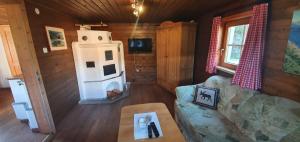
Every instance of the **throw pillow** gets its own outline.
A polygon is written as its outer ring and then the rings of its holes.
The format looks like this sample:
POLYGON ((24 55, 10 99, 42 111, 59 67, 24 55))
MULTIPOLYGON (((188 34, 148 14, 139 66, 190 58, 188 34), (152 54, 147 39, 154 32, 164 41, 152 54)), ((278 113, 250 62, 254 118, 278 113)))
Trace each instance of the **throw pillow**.
POLYGON ((212 88, 201 86, 197 86, 196 88, 194 100, 194 103, 199 105, 205 107, 213 109, 217 109, 217 104, 219 100, 219 89, 217 88, 212 88))

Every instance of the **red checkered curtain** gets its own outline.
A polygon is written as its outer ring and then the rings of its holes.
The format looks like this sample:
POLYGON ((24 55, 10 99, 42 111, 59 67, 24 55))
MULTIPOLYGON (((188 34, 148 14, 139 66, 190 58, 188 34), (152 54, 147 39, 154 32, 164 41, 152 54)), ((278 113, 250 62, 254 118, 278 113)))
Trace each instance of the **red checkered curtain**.
POLYGON ((206 67, 206 72, 211 73, 209 74, 216 73, 216 68, 218 61, 218 57, 217 53, 219 48, 220 33, 222 21, 221 22, 221 17, 215 17, 213 20, 212 30, 211 32, 210 45, 209 49, 207 62, 206 67))
POLYGON ((235 74, 233 78, 232 83, 241 86, 242 88, 246 88, 256 90, 261 89, 262 83, 261 84, 262 76, 262 70, 263 58, 265 42, 265 35, 267 23, 268 4, 262 4, 254 6, 253 10, 253 15, 251 19, 250 18, 249 28, 244 47, 241 57, 240 62, 238 66, 235 74))

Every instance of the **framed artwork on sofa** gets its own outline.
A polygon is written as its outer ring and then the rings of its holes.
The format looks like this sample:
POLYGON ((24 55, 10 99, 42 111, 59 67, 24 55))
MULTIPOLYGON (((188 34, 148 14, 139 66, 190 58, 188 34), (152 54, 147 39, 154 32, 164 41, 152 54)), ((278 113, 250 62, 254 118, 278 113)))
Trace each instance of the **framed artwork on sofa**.
POLYGON ((199 105, 205 107, 213 109, 217 109, 217 105, 219 97, 219 89, 215 88, 210 88, 202 86, 197 86, 196 89, 194 101, 194 103, 199 105))

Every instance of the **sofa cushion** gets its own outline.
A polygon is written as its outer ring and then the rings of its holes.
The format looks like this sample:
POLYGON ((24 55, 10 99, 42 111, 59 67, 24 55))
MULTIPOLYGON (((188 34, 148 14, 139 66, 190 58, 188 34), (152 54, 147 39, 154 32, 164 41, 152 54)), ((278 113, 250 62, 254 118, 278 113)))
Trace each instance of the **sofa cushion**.
POLYGON ((298 128, 300 128, 300 105, 290 100, 279 97, 275 97, 267 96, 269 97, 265 97, 272 102, 269 104, 265 103, 263 107, 262 114, 263 124, 262 131, 265 131, 270 138, 276 140, 280 140, 285 136, 296 130, 298 128))
POLYGON ((217 88, 212 88, 206 87, 202 85, 197 85, 195 91, 195 93, 193 103, 197 104, 201 106, 213 109, 217 109, 217 105, 219 100, 219 89, 217 88))
POLYGON ((252 97, 242 105, 238 108, 238 116, 235 121, 236 124, 244 134, 248 135, 252 140, 257 141, 267 141, 265 142, 279 141, 289 134, 293 132, 298 128, 300 128, 300 107, 298 103, 282 98, 278 97, 274 97, 261 94, 259 94, 252 97))
POLYGON ((177 101, 184 102, 192 102, 194 98, 194 96, 196 85, 191 85, 187 86, 184 86, 176 87, 175 92, 176 90, 176 93, 177 101))
POLYGON ((215 88, 219 88, 220 90, 219 97, 220 95, 220 102, 218 104, 218 109, 222 111, 222 109, 226 104, 230 102, 231 99, 235 96, 237 91, 238 91, 238 87, 231 85, 231 79, 220 76, 212 76, 205 81, 204 86, 207 87, 215 88))
POLYGON ((199 137, 202 137, 204 142, 208 141, 209 142, 237 142, 241 141, 246 142, 252 141, 250 139, 242 135, 236 126, 217 111, 205 108, 194 104, 189 102, 183 103, 176 102, 177 111, 179 111, 175 113, 180 116, 178 117, 185 123, 183 127, 187 127, 193 135, 199 139, 199 137))
POLYGON ((237 114, 237 110, 240 105, 241 104, 253 96, 253 94, 257 93, 257 92, 246 89, 240 88, 239 86, 231 84, 231 79, 220 76, 212 76, 206 80, 204 84, 207 87, 218 88, 220 89, 219 98, 220 96, 220 101, 218 104, 218 111, 231 121, 235 121, 234 120, 237 114))
POLYGON ((233 85, 230 86, 232 87, 227 87, 225 90, 225 95, 230 97, 222 97, 224 98, 228 98, 228 100, 224 101, 225 100, 221 101, 224 102, 218 106, 218 111, 224 115, 228 119, 233 122, 235 121, 238 114, 238 108, 242 105, 250 98, 255 94, 254 92, 246 89, 237 88, 237 86, 233 85), (232 90, 234 90, 234 95, 232 95, 232 90), (230 88, 233 89, 230 91, 230 88))

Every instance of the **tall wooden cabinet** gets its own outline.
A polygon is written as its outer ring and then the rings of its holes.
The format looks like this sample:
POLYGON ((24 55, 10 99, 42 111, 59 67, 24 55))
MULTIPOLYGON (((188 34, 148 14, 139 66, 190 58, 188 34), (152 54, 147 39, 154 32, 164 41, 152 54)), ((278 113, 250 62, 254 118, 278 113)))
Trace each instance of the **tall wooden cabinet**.
POLYGON ((164 88, 171 92, 175 92, 175 88, 180 85, 191 84, 193 81, 194 52, 195 45, 196 27, 196 23, 179 22, 175 23, 171 22, 163 22, 157 30, 157 36, 156 40, 157 44, 156 46, 157 54, 157 83, 164 88))

